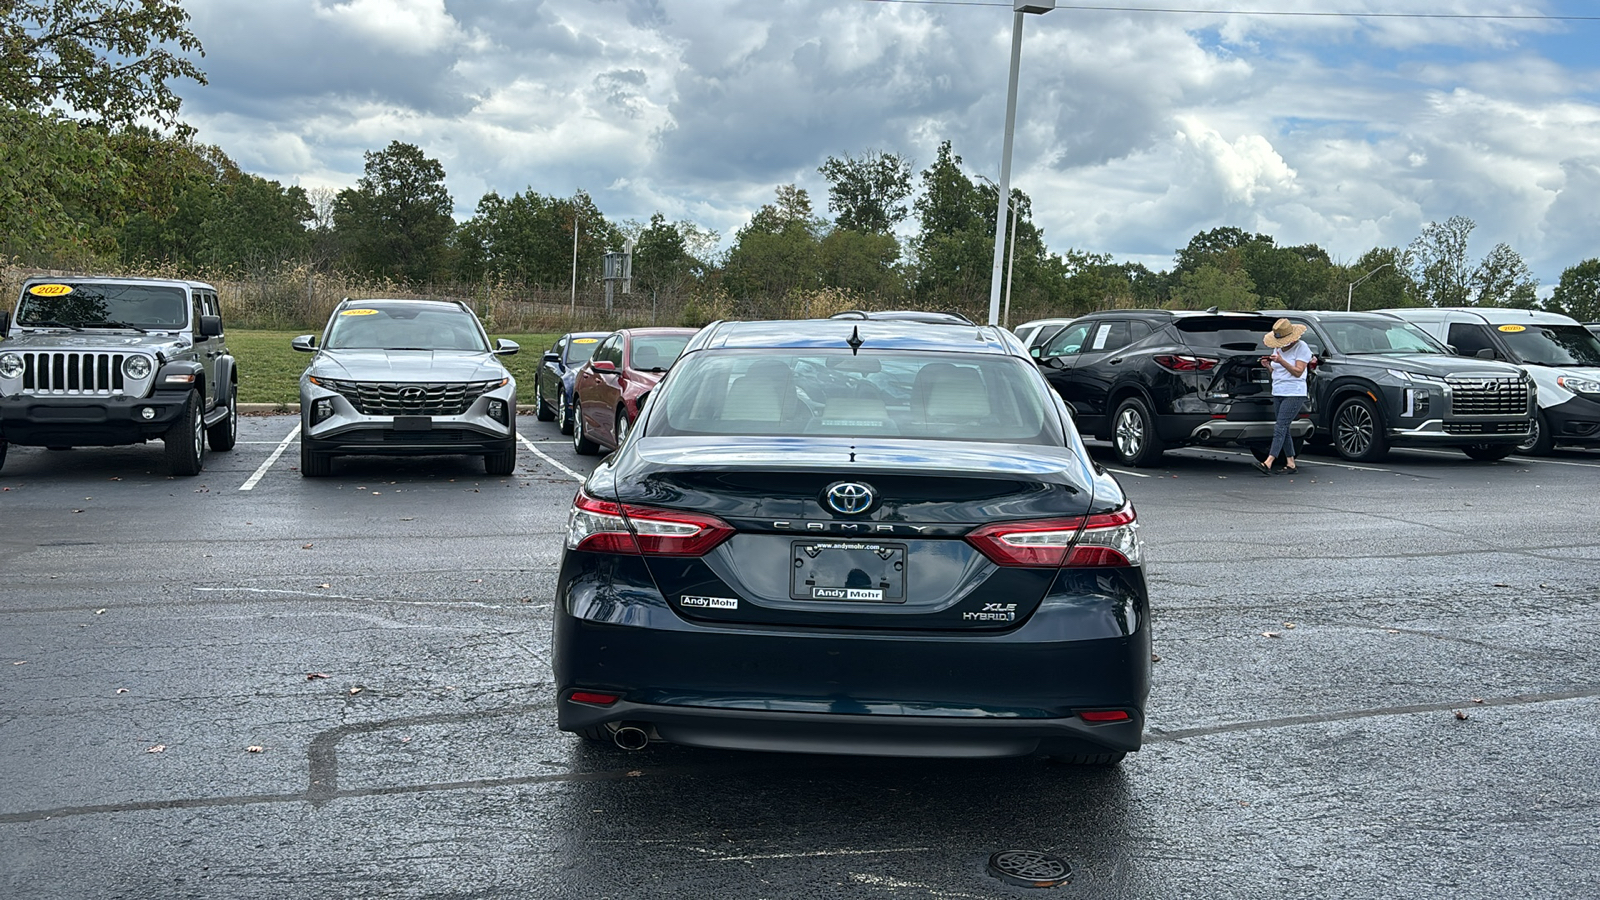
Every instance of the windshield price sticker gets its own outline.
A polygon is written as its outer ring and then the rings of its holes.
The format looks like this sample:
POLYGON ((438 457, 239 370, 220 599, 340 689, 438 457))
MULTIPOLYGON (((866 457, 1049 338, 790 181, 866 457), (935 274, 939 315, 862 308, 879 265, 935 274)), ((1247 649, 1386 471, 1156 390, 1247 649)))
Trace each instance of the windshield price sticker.
POLYGON ((63 284, 40 284, 32 286, 29 290, 29 293, 37 296, 48 297, 64 296, 73 292, 73 287, 63 284))
POLYGON ((340 316, 346 316, 373 315, 378 313, 378 310, 372 309, 349 309, 341 311, 340 316))
POLYGON ((1517 324, 1506 324, 1498 327, 1498 331, 1508 333, 1518 333, 1526 330, 1525 326, 1517 324))

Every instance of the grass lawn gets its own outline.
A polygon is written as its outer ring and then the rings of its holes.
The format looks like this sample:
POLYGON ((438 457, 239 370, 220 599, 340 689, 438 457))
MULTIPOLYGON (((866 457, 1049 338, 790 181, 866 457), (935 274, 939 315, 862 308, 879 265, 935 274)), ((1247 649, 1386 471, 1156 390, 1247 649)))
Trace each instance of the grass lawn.
MULTIPOLYGON (((226 336, 227 345, 237 360, 239 375, 239 402, 298 404, 298 381, 312 356, 292 350, 290 340, 300 332, 288 332, 230 329, 226 336)), ((532 403, 534 375, 544 351, 551 346, 559 334, 494 334, 492 338, 503 337, 517 342, 521 347, 519 354, 500 358, 518 381, 518 403, 532 403)))

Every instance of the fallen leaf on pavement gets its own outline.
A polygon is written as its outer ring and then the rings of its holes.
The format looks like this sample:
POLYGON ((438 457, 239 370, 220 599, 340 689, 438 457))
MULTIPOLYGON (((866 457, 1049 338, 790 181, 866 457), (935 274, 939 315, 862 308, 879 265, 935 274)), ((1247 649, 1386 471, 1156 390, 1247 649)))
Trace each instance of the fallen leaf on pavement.
POLYGON ((163 744, 158 744, 147 748, 146 753, 162 753, 167 747, 163 744))
POLYGON ((329 678, 329 674, 318 672, 309 673, 305 676, 308 681, 329 678))
POLYGON ((626 777, 639 777, 643 775, 643 772, 639 770, 633 770, 626 773, 626 777))
POLYGON ((322 583, 316 586, 322 589, 327 589, 332 586, 328 583, 322 583))
POLYGON ((1261 633, 1262 636, 1272 638, 1280 638, 1282 633, 1269 631, 1265 631, 1261 633))
POLYGON ((1506 588, 1511 586, 1507 583, 1501 583, 1497 582, 1492 586, 1499 588, 1506 588))
POLYGON ((246 752, 251 753, 261 753, 265 750, 262 746, 256 745, 252 745, 245 748, 246 752))
POLYGON ((1457 720, 1465 720, 1469 719, 1469 715, 1460 710, 1455 710, 1454 715, 1457 720))
POLYGON ((95 611, 94 615, 101 615, 103 614, 108 610, 105 608, 100 608, 95 611))
POLYGON ((117 694, 121 694, 128 693, 130 689, 123 688, 119 688, 114 692, 117 694))
POLYGON ((360 693, 365 689, 360 686, 354 686, 349 689, 349 695, 355 695, 360 693))
POLYGON ((1471 698, 1473 703, 1478 704, 1482 704, 1486 701, 1482 698, 1475 697, 1471 698))
POLYGON ((307 550, 314 548, 312 543, 307 543, 302 545, 302 549, 307 550))

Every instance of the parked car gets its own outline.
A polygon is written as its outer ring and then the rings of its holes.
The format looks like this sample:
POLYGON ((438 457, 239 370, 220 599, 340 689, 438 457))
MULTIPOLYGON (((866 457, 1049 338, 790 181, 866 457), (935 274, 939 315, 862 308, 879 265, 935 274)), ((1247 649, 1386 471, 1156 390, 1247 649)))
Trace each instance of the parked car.
POLYGON ((553 655, 559 728, 636 750, 655 740, 712 748, 875 755, 988 757, 1045 754, 1080 763, 1113 763, 1140 746, 1151 667, 1149 606, 1135 511, 1114 478, 1089 458, 1067 414, 1013 336, 999 328, 870 321, 714 322, 693 339, 651 399, 623 447, 593 472, 574 500, 556 591, 553 655))
POLYGON ((1531 433, 1517 446, 1519 452, 1544 455, 1557 445, 1600 447, 1600 339, 1569 316, 1543 311, 1493 308, 1418 308, 1386 310, 1391 314, 1412 322, 1462 355, 1504 360, 1526 371, 1537 387, 1538 410, 1531 433))
POLYGON ((514 471, 517 453, 515 380, 497 357, 517 353, 518 344, 503 338, 492 344, 472 309, 458 301, 399 299, 345 300, 336 305, 319 343, 313 334, 293 338, 293 349, 315 354, 300 381, 302 477, 329 476, 333 458, 342 455, 481 455, 489 475, 509 475, 514 471))
POLYGON ((640 408, 647 396, 681 352, 696 330, 691 328, 631 328, 614 332, 604 338, 588 361, 577 372, 574 383, 573 445, 578 454, 591 455, 620 446, 633 422, 638 421, 640 408))
POLYGON ((837 319, 848 319, 882 321, 909 321, 930 324, 950 324, 971 326, 974 322, 960 313, 914 310, 877 310, 873 311, 851 310, 834 314, 828 318, 837 319))
POLYGON ((226 344, 216 289, 205 282, 121 277, 35 277, 23 281, 13 320, 0 313, 0 317, 0 466, 10 443, 64 450, 76 446, 118 446, 162 439, 168 471, 175 476, 193 476, 202 472, 207 448, 223 452, 235 446, 237 434, 237 365, 226 344))
POLYGON ((1030 352, 1036 348, 1041 348, 1052 338, 1076 319, 1067 316, 1066 318, 1049 318, 1030 321, 1015 327, 1012 331, 1030 352))
MULTIPOLYGON (((1076 319, 1034 352, 1045 378, 1070 407, 1082 432, 1111 442, 1119 461, 1130 466, 1155 466, 1166 447, 1241 444, 1264 460, 1275 425, 1270 396, 1270 376, 1259 360, 1268 353, 1260 340, 1271 329, 1276 318, 1246 313, 1151 310, 1122 310, 1090 314, 1076 319)), ((1313 428, 1305 413, 1291 424, 1291 437, 1303 440, 1313 428)))
POLYGON ((1415 325, 1384 313, 1283 311, 1275 314, 1309 326, 1304 338, 1318 361, 1309 385, 1311 414, 1318 431, 1344 459, 1367 462, 1381 459, 1393 444, 1459 448, 1472 459, 1491 460, 1507 457, 1529 434, 1535 412, 1534 385, 1526 373, 1502 362, 1459 357, 1415 325))
POLYGON ((535 376, 535 413, 539 421, 557 421, 561 434, 572 434, 572 391, 578 369, 590 358, 608 332, 580 332, 562 335, 545 355, 535 376))

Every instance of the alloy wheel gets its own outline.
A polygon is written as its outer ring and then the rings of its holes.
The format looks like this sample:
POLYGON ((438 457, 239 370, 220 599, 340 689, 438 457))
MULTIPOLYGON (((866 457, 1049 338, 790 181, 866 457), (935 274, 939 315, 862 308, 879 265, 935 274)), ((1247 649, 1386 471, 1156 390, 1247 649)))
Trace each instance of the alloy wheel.
POLYGON ((1335 431, 1340 448, 1346 455, 1354 457, 1364 454, 1371 445, 1374 436, 1375 424, 1369 410, 1360 403, 1347 403, 1340 411, 1335 427, 1335 431))
POLYGON ((1125 459, 1130 459, 1139 455, 1145 443, 1145 424, 1138 412, 1131 408, 1126 408, 1119 414, 1114 427, 1114 438, 1119 454, 1125 459))
POLYGON ((1540 416, 1536 414, 1532 420, 1528 438, 1516 446, 1517 453, 1527 454, 1534 452, 1538 446, 1542 437, 1541 430, 1540 416))

